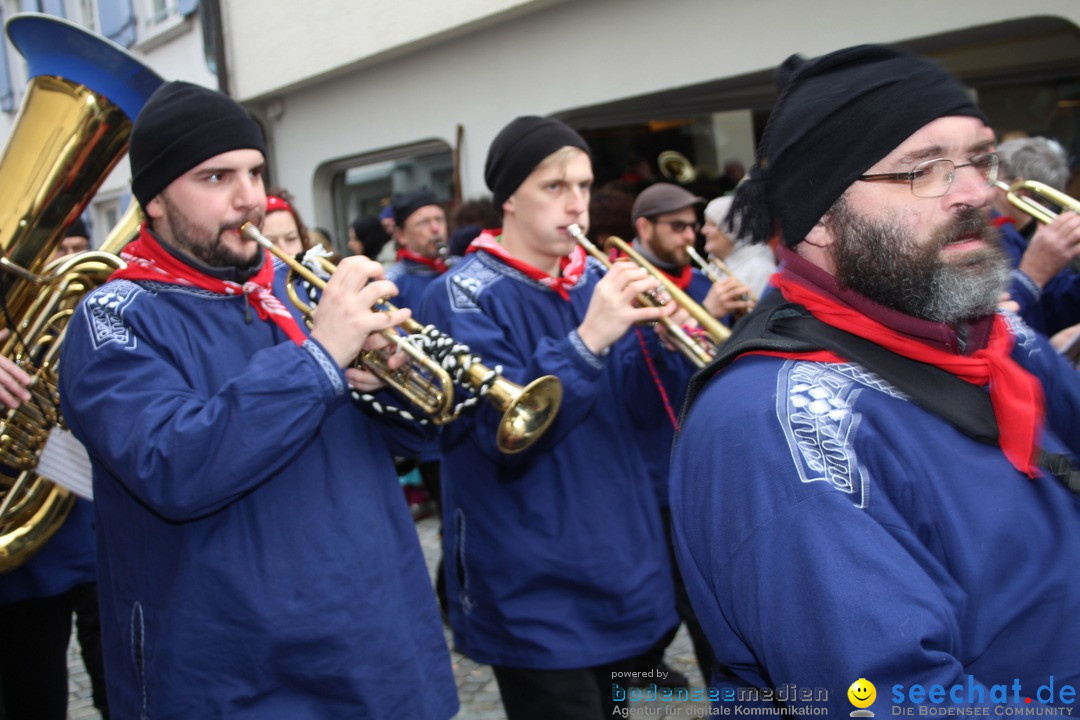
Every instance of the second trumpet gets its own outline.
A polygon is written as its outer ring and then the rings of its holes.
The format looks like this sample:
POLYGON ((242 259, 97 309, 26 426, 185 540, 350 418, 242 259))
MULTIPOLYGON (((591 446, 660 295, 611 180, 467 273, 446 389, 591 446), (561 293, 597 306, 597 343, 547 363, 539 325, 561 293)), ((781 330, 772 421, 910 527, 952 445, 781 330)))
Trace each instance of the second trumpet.
MULTIPOLYGON (((555 419, 562 399, 562 387, 558 378, 549 375, 538 378, 523 388, 501 376, 500 368, 487 368, 468 348, 431 326, 424 326, 411 318, 396 328, 384 332, 387 338, 409 356, 410 362, 400 369, 390 369, 382 352, 365 352, 359 360, 363 365, 438 425, 456 420, 465 403, 454 404, 454 384, 460 386, 473 396, 486 398, 502 413, 495 444, 506 455, 523 451, 539 438, 555 419)), ((279 248, 250 223, 246 223, 239 229, 243 236, 254 241, 286 263, 292 273, 302 278, 319 291, 326 287, 326 280, 301 262, 279 248)), ((308 315, 312 307, 304 305, 290 283, 290 299, 308 315)), ((385 301, 380 303, 380 309, 393 311, 394 307, 385 301)), ((333 272, 333 266, 326 260, 326 271, 333 272)))
MULTIPOLYGON (((647 271, 665 290, 673 302, 689 312, 706 336, 701 341, 665 316, 659 320, 676 346, 686 357, 698 367, 703 367, 709 363, 715 354, 715 347, 726 340, 732 332, 666 277, 651 263, 620 238, 611 235, 606 242, 632 261, 647 271)), ((586 237, 580 226, 575 224, 568 227, 568 232, 581 246, 609 269, 612 261, 591 241, 586 237)), ((655 296, 643 293, 638 300, 643 304, 657 306, 662 304, 655 296)))

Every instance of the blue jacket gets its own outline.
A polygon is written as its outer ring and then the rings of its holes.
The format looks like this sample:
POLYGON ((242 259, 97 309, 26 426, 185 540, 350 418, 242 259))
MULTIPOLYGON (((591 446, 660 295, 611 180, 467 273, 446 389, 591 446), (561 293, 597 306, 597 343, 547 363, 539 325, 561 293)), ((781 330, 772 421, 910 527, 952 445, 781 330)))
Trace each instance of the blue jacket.
MULTIPOLYGON (((115 280, 90 293, 72 319, 63 347, 61 380, 64 416, 92 457, 98 529, 102 631, 110 705, 117 717, 194 718, 382 718, 403 713, 416 718, 449 718, 458 706, 448 653, 416 533, 401 494, 388 446, 404 448, 405 434, 367 416, 350 402, 343 373, 315 340, 297 346, 273 323, 260 321, 242 298, 152 282, 115 280)), ((285 299, 280 266, 275 278, 275 295, 285 299)))
MULTIPOLYGON (((845 689, 860 677, 876 684, 878 700, 870 710, 887 715, 899 684, 902 698, 913 684, 950 688, 955 684, 982 686, 985 699, 992 685, 1019 682, 1027 696, 1049 681, 1080 685, 1080 573, 1080 499, 1051 476, 1030 480, 1007 461, 998 446, 978 443, 859 365, 744 355, 713 378, 693 404, 672 457, 671 496, 676 551, 690 598, 724 672, 715 680, 720 687, 825 689, 832 714, 851 712, 845 689)), ((1019 340, 1013 356, 1044 382, 1048 410, 1043 448, 1080 457, 1080 380, 1041 337, 1017 321, 1019 340)))
MULTIPOLYGON (((490 367, 501 367, 505 377, 521 385, 549 373, 561 379, 564 395, 557 419, 540 440, 521 454, 503 455, 494 447, 499 413, 488 403, 441 430, 445 557, 451 622, 457 648, 479 662, 523 668, 558 669, 599 665, 641 654, 677 623, 670 566, 657 505, 634 433, 634 423, 663 411, 631 332, 604 357, 592 355, 576 335, 600 273, 594 264, 569 291, 569 301, 482 251, 469 256, 428 289, 419 316, 471 348, 490 367)), ((676 355, 670 367, 653 336, 654 353, 670 383, 689 372, 676 355)))

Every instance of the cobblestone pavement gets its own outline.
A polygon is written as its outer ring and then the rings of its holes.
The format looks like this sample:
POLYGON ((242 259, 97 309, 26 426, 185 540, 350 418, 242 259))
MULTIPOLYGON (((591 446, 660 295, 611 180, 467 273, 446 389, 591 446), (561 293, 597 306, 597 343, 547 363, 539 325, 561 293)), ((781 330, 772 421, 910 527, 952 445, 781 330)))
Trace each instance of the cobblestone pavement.
MULTIPOLYGON (((456 652, 451 652, 452 662, 462 708, 454 720, 505 720, 497 685, 489 666, 479 664, 456 652)), ((69 720, 100 720, 100 715, 92 705, 89 679, 82 664, 74 637, 68 652, 69 668, 69 720)), ((650 701, 631 701, 629 717, 701 717, 707 713, 707 703, 684 701, 670 702, 650 701)), ((690 678, 691 688, 703 688, 703 683, 685 627, 681 629, 667 651, 666 660, 669 666, 690 678)), ((434 518, 424 518, 417 523, 417 528, 429 569, 433 572, 439 557, 438 521, 434 518)), ((447 630, 448 644, 451 636, 447 630)))

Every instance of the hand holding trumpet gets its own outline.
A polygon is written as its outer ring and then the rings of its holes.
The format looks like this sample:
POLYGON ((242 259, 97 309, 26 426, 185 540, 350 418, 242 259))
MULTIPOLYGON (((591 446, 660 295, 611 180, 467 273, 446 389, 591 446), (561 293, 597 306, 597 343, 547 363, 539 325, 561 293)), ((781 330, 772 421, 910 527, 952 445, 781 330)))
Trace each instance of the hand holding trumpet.
POLYGON ((638 295, 656 290, 658 284, 645 269, 628 262, 615 262, 597 284, 582 323, 578 329, 578 335, 591 352, 598 354, 619 340, 633 324, 655 322, 662 317, 669 316, 679 307, 672 302, 661 306, 642 306, 637 302, 638 295))
POLYGON ((712 285, 702 303, 705 308, 713 317, 722 318, 730 314, 742 315, 752 310, 755 304, 750 288, 733 275, 717 279, 712 285))
POLYGON ((1058 215, 1045 224, 1041 224, 1036 230, 1020 262, 1019 269, 1041 287, 1045 286, 1052 278, 1080 254, 1080 213, 1069 211, 1058 215))
MULTIPOLYGON (((381 350, 391 343, 384 333, 411 317, 411 310, 403 308, 385 312, 374 309, 381 299, 398 295, 397 287, 385 278, 383 265, 360 255, 344 259, 326 285, 319 303, 312 316, 312 327, 310 336, 322 345, 340 367, 346 368, 346 378, 353 387, 369 393, 385 384, 370 371, 359 367, 350 367, 362 350, 381 350)), ((388 361, 392 368, 399 367, 407 358, 399 351, 388 361)))

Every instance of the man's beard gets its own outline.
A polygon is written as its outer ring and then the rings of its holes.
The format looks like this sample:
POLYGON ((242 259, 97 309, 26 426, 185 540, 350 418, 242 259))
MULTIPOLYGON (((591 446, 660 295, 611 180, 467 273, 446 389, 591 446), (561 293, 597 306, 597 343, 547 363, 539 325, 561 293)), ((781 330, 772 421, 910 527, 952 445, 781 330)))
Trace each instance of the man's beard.
POLYGON ((228 230, 238 230, 246 221, 257 225, 261 223, 262 215, 255 213, 236 222, 219 226, 216 232, 210 233, 194 224, 168 197, 163 194, 161 196, 167 220, 172 231, 172 242, 178 247, 209 267, 216 268, 234 268, 242 275, 247 275, 261 266, 264 260, 263 254, 257 246, 250 257, 244 257, 225 245, 221 240, 221 235, 228 230))
POLYGON ((946 226, 933 233, 929 241, 921 242, 896 217, 877 220, 854 214, 842 196, 832 209, 826 222, 835 239, 832 254, 839 283, 885 306, 915 317, 937 322, 957 323, 991 314, 1009 285, 1011 266, 993 230, 980 210, 973 208, 962 211, 946 226), (982 248, 942 255, 946 244, 978 235, 985 244, 982 248))
POLYGON ((676 269, 680 269, 689 264, 690 260, 689 255, 683 246, 674 249, 653 250, 654 254, 661 263, 676 269))

